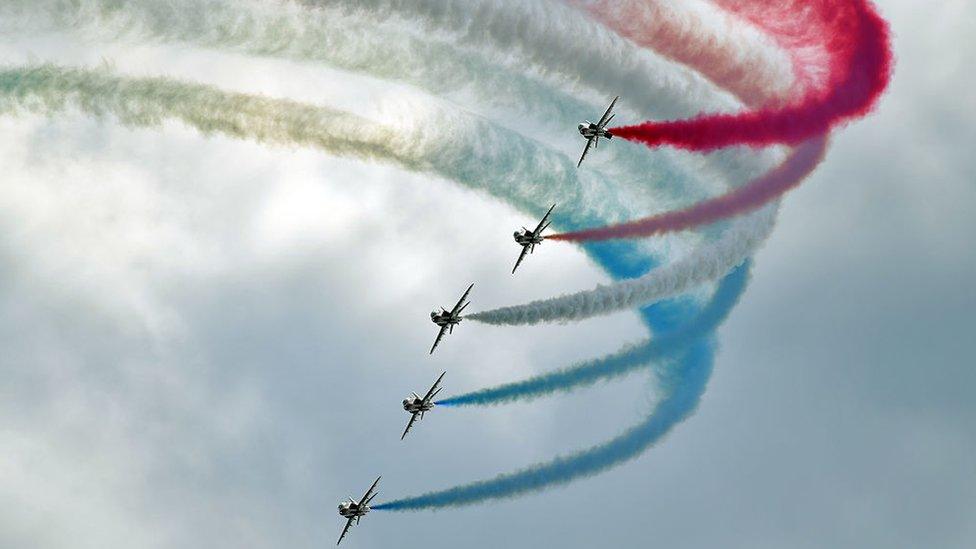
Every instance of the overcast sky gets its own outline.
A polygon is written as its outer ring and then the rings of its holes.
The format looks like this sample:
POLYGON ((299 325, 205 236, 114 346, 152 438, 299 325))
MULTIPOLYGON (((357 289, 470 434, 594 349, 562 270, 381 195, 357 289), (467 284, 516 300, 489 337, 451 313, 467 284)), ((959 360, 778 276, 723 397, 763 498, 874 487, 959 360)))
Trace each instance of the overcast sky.
MULTIPOLYGON (((436 409, 400 443, 406 418, 399 401, 412 390, 421 392, 445 369, 445 395, 511 380, 608 353, 647 335, 636 314, 629 312, 572 324, 513 329, 465 323, 429 358, 431 307, 450 304, 473 281, 474 309, 517 303, 607 283, 609 277, 576 246, 548 242, 511 277, 512 230, 533 220, 503 201, 438 177, 300 148, 272 147, 197 132, 175 122, 147 130, 71 113, 0 118, 0 548, 317 547, 333 543, 342 525, 334 506, 382 474, 381 501, 492 476, 602 442, 637 422, 653 403, 656 388, 641 374, 566 396, 495 408, 436 409)), ((699 412, 642 457, 603 474, 538 494, 454 511, 371 514, 342 544, 357 547, 633 546, 702 547, 971 547, 976 545, 976 418, 972 312, 976 307, 976 158, 976 95, 969 93, 976 56, 976 22, 962 0, 926 6, 891 0, 878 3, 895 30, 895 79, 875 114, 838 133, 817 173, 784 200, 777 227, 756 256, 752 284, 720 334, 716 368, 699 412)), ((88 67, 107 60, 121 73, 172 75, 242 91, 260 92, 376 114, 389 98, 426 95, 415 87, 323 66, 167 44, 120 44, 54 33, 0 40, 0 62, 16 66, 35 59, 88 67)), ((685 189, 665 188, 645 196, 634 190, 636 207, 659 208, 685 189)), ((654 251, 679 254, 699 238, 688 234, 648 245, 654 251)), ((544 120, 527 119, 525 132, 541 140, 551 129, 544 120)), ((661 155, 660 165, 677 171, 690 162, 661 155)), ((576 151, 571 129, 557 150, 576 151)), ((620 144, 620 159, 643 151, 620 144)), ((710 192, 705 183, 687 193, 710 192)))

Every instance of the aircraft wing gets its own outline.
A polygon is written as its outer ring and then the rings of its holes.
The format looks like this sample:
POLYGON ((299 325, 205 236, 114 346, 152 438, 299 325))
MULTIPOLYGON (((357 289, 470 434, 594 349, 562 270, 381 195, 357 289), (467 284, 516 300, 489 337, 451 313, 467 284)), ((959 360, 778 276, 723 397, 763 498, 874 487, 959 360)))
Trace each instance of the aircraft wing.
POLYGON ((539 223, 536 228, 533 232, 534 235, 538 235, 544 228, 545 224, 554 208, 555 208, 555 204, 550 208, 542 219, 539 223))
POLYGON ((446 372, 446 371, 440 375, 425 395, 422 400, 423 402, 427 402, 432 396, 434 394, 446 372))
POLYGON ((591 138, 587 140, 587 143, 577 165, 578 169, 580 167, 582 162, 587 154, 591 146, 593 145, 595 138, 591 138))
POLYGON ((528 253, 530 246, 525 244, 522 249, 518 258, 513 268, 512 273, 513 274, 524 259, 528 253))
POLYGON ((377 485, 381 477, 378 477, 362 497, 359 501, 359 505, 362 506, 369 499, 377 485))
POLYGON ((401 440, 403 440, 419 416, 419 412, 413 412, 409 421, 402 435, 401 436, 401 440))
POLYGON ((353 523, 354 519, 353 517, 350 517, 345 525, 337 542, 337 545, 339 545, 349 530, 353 523))
POLYGON ((462 307, 474 284, 472 283, 467 289, 458 301, 450 313, 453 315, 458 313, 462 307))
POLYGON ((610 115, 612 110, 620 96, 616 96, 613 100, 600 120, 597 124, 599 127, 603 127, 609 120, 610 115))
POLYGON ((447 331, 449 327, 446 325, 441 327, 437 336, 430 350, 430 354, 432 354, 434 350, 437 346, 447 331))

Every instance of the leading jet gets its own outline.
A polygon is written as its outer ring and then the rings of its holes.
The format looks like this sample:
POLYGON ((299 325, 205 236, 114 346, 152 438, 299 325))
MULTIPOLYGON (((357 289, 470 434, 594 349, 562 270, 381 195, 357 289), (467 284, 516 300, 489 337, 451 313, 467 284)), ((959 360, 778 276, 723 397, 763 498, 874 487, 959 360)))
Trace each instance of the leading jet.
POLYGON ((400 439, 403 440, 415 422, 418 418, 422 420, 426 411, 430 411, 435 405, 433 398, 443 389, 438 386, 446 373, 443 371, 425 395, 421 397, 414 392, 402 402, 404 410, 412 415, 400 439))
POLYGON ((542 232, 548 227, 551 222, 547 223, 548 218, 555 207, 555 204, 550 208, 534 230, 530 231, 523 226, 522 231, 517 231, 513 234, 515 242, 522 247, 520 254, 512 270, 513 275, 528 253, 534 253, 535 246, 541 244, 544 239, 542 232))
POLYGON ((577 165, 578 168, 587 154, 591 146, 597 149, 599 140, 602 136, 608 140, 612 139, 613 135, 606 127, 616 114, 610 114, 620 96, 616 96, 613 100, 603 115, 597 123, 586 121, 578 125, 578 131, 583 137, 587 139, 587 143, 577 165))
POLYGON ((339 514, 347 520, 339 538, 337 545, 341 542, 354 522, 358 525, 361 518, 367 514, 370 510, 369 503, 379 493, 373 493, 381 477, 378 477, 358 502, 354 500, 350 497, 340 503, 338 507, 339 514))
POLYGON ((431 355, 444 335, 453 332, 453 327, 461 322, 462 318, 460 314, 463 310, 470 302, 465 303, 465 300, 473 287, 472 283, 458 301, 451 311, 448 311, 441 306, 441 312, 434 311, 430 313, 431 320, 441 328, 430 351, 431 355))

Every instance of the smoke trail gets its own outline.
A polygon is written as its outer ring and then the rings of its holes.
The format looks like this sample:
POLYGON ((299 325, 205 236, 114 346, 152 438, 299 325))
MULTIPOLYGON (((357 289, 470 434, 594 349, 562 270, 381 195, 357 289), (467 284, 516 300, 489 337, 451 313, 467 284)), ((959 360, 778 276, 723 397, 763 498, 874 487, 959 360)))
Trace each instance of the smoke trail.
POLYGON ((785 99, 794 86, 794 75, 788 54, 770 43, 769 37, 748 25, 743 25, 725 12, 692 0, 677 3, 658 0, 566 0, 569 4, 577 6, 621 36, 695 69, 723 89, 730 91, 741 101, 748 105, 767 104, 785 99))
POLYGON ((604 471, 636 457, 658 441, 676 425, 691 415, 697 407, 713 368, 712 342, 702 341, 689 348, 678 368, 660 373, 660 382, 666 393, 645 420, 608 442, 571 455, 558 457, 554 460, 490 479, 376 505, 371 508, 378 510, 409 511, 469 505, 491 500, 507 498, 560 485, 604 471))
MULTIPOLYGON (((688 70, 651 56, 567 7, 514 1, 444 4, 440 1, 406 2, 387 0, 331 2, 317 9, 303 9, 289 2, 277 5, 219 0, 172 0, 164 4, 143 0, 121 3, 111 0, 83 0, 67 3, 51 0, 12 0, 0 6, 0 28, 5 35, 55 29, 93 38, 149 41, 164 40, 294 60, 326 63, 339 68, 402 81, 464 104, 474 112, 509 123, 514 108, 568 139, 580 118, 603 107, 604 97, 588 103, 563 90, 582 83, 606 96, 619 95, 642 117, 689 116, 704 107, 726 109, 737 106, 688 70), (397 21, 400 16, 413 17, 431 30, 423 36, 413 36, 397 21), (470 46, 493 48, 486 51, 472 50, 470 46), (526 62, 537 65, 526 71, 526 62)), ((639 183, 659 188, 673 178, 661 173, 662 164, 675 156, 669 152, 663 157, 651 157, 619 145, 612 152, 617 176, 628 188, 639 183)), ((679 164, 695 169, 697 179, 702 178, 744 180, 770 163, 770 159, 722 153, 706 158, 683 158, 679 164)), ((745 39, 739 48, 745 51, 772 51, 745 39)), ((677 179, 687 179, 692 173, 682 171, 677 179)), ((579 154, 574 141, 571 154, 579 154)), ((521 124, 512 131, 525 131, 521 124)))
POLYGON ((579 206, 554 212, 556 221, 565 226, 584 226, 604 219, 626 217, 634 206, 614 191, 617 183, 599 173, 579 173, 571 159, 483 120, 454 111, 444 112, 429 105, 397 104, 390 126, 336 110, 285 100, 224 91, 215 88, 163 78, 124 78, 103 70, 68 69, 48 65, 0 70, 0 111, 14 113, 22 110, 50 115, 72 107, 96 116, 111 115, 130 126, 157 126, 167 120, 179 120, 206 135, 215 133, 270 144, 313 147, 334 154, 394 163, 408 170, 429 172, 491 194, 532 212, 551 200, 579 206), (599 200, 585 199, 589 196, 600 196, 599 200), (496 166, 509 167, 500 173, 496 166))
MULTIPOLYGON (((467 49, 434 40, 409 37, 396 24, 366 19, 358 10, 352 15, 343 15, 338 9, 304 9, 288 3, 278 9, 252 2, 229 3, 223 0, 176 0, 163 4, 138 0, 121 4, 110 0, 82 0, 68 4, 43 0, 37 3, 17 0, 0 5, 0 28, 14 33, 51 29, 79 33, 87 39, 117 38, 143 41, 170 40, 235 51, 325 63, 382 77, 401 79, 442 96, 454 97, 451 107, 459 102, 475 105, 475 112, 505 107, 506 114, 488 113, 508 127, 513 119, 511 108, 519 108, 528 116, 567 128, 561 136, 571 139, 579 114, 600 109, 545 85, 522 73, 499 69, 467 49)), ((534 184, 534 199, 514 201, 516 207, 536 214, 540 204, 554 202, 576 204, 578 209, 601 214, 571 217, 560 209, 555 220, 557 228, 572 229, 631 219, 700 197, 701 188, 730 185, 748 177, 760 167, 723 158, 721 164, 704 166, 692 159, 641 153, 638 147, 618 147, 614 151, 612 164, 578 173, 568 169, 571 157, 559 160, 558 175, 549 170, 519 170, 505 177, 538 180, 562 179, 573 192, 564 194, 534 184), (714 182, 696 187, 689 182, 714 182)), ((684 112, 692 109, 691 96, 700 100, 712 93, 706 87, 688 94, 659 95, 658 104, 666 112, 684 112)), ((675 68, 645 63, 639 66, 649 71, 639 82, 642 93, 661 93, 660 78, 646 76, 675 68)), ((454 119, 429 124, 443 139, 456 142, 454 119)), ((497 127, 488 139, 476 136, 471 148, 483 155, 476 143, 491 143, 498 151, 506 144, 499 137, 503 130, 497 127)), ((453 170, 446 165, 441 173, 450 178, 485 178, 488 172, 453 170)), ((612 50, 625 62, 641 51, 631 46, 612 50)), ((567 24, 574 31, 589 23, 577 13, 567 24)), ((476 11, 476 17, 493 21, 494 6, 476 11)), ((517 156, 501 153, 496 156, 521 167, 525 161, 517 156)), ((543 26, 554 36, 563 23, 543 26)), ((636 247, 654 249, 656 243, 636 243, 636 247)), ((574 161, 579 146, 574 142, 569 153, 574 161)), ((522 127, 505 129, 511 134, 524 131, 522 127)), ((430 135, 419 135, 420 142, 430 141, 430 135)), ((499 30, 497 41, 504 41, 504 34, 499 30)), ((545 163, 552 165, 558 162, 550 157, 545 163)), ((458 166, 471 163, 458 158, 458 166)), ((450 105, 433 99, 432 104, 450 105)), ((592 256, 593 247, 584 248, 592 256)))
POLYGON ((812 91, 796 102, 782 108, 767 108, 735 114, 717 114, 703 115, 690 119, 661 122, 652 121, 613 129, 615 135, 654 147, 664 145, 699 151, 743 144, 758 147, 774 144, 798 144, 805 140, 829 132, 832 128, 864 115, 872 109, 889 82, 892 62, 887 24, 865 0, 825 0, 817 2, 804 2, 800 5, 820 20, 831 23, 821 40, 832 48, 830 88, 826 93, 812 91))
POLYGON ((569 241, 586 241, 643 237, 688 229, 749 212, 777 198, 803 181, 822 160, 826 150, 827 136, 820 136, 809 140, 793 150, 784 162, 774 169, 749 183, 718 197, 697 203, 686 209, 676 210, 626 223, 547 236, 547 239, 569 241))
POLYGON ((599 381, 611 379, 664 360, 678 358, 690 345, 714 331, 724 322, 744 291, 748 282, 751 262, 747 260, 723 279, 710 300, 693 318, 675 330, 607 356, 517 382, 510 383, 448 398, 437 402, 438 405, 451 406, 493 405, 522 400, 528 400, 593 384, 599 381))
POLYGON ((7 33, 54 29, 110 39, 164 40, 302 61, 320 62, 344 69, 415 84, 438 95, 461 90, 478 93, 478 100, 498 104, 500 91, 506 105, 537 113, 544 122, 557 112, 560 120, 577 120, 584 102, 558 91, 569 81, 597 85, 604 95, 632 89, 647 101, 632 100, 643 111, 671 117, 695 112, 703 104, 733 106, 719 99, 713 88, 685 68, 647 54, 559 3, 542 6, 518 1, 445 3, 348 0, 323 3, 310 0, 300 3, 315 9, 304 8, 289 1, 272 5, 252 1, 204 0, 171 0, 164 4, 151 1, 83 0, 67 3, 57 0, 9 0, 0 7, 0 27, 7 33), (410 16, 432 31, 419 36, 400 20, 410 16), (540 83, 540 78, 555 75, 560 77, 556 86, 540 83), (538 99, 542 95, 566 98, 554 104, 538 99), (498 54, 457 46, 492 47, 498 54), (526 62, 535 64, 539 71, 527 71, 526 62), (512 53, 519 53, 517 62, 512 61, 512 53))
MULTIPOLYGON (((778 168, 723 196, 697 203, 687 208, 640 219, 627 223, 549 236, 556 240, 578 241, 643 237, 691 228, 748 212, 778 197, 795 187, 813 171, 825 153, 826 137, 813 137, 791 153, 778 168)), ((810 97, 816 97, 814 85, 819 63, 825 65, 825 71, 831 70, 830 63, 840 63, 826 54, 817 56, 810 53, 818 39, 822 40, 827 31, 802 16, 803 10, 788 10, 767 5, 755 12, 743 5, 733 5, 729 8, 737 13, 744 11, 748 20, 770 30, 780 44, 790 49, 797 78, 797 90, 810 97), (790 14, 804 22, 778 25, 769 21, 790 21, 790 14), (808 87, 800 90, 800 83, 808 87), (771 18, 770 13, 778 14, 771 18)), ((609 11, 605 1, 586 5, 590 12, 599 19, 606 21, 624 35, 656 47, 661 46, 659 23, 653 23, 645 13, 643 17, 626 17, 620 13, 635 14, 635 6, 621 12, 609 11), (637 24, 650 26, 650 31, 645 34, 638 31, 637 24)), ((723 62, 678 44, 664 47, 679 59, 695 59, 702 63, 704 73, 725 75, 723 62)), ((858 75, 850 73, 858 68, 855 62, 846 72, 833 68, 834 73, 847 74, 846 78, 833 83, 835 93, 844 93, 858 75)), ((873 74, 880 71, 887 80, 890 69, 883 63, 873 74)), ((872 93, 875 100, 885 86, 881 82, 872 93)), ((769 96, 759 96, 754 99, 760 103, 768 102, 769 96)), ((656 10, 653 14, 667 18, 669 14, 656 10)), ((882 57, 891 57, 887 51, 882 57)))
POLYGON ((621 281, 609 286, 599 286, 595 289, 472 314, 468 318, 491 324, 505 325, 535 324, 540 322, 578 320, 640 306, 683 293, 696 286, 723 276, 745 260, 768 235, 774 224, 776 205, 769 205, 754 213, 738 219, 715 241, 701 246, 685 257, 671 264, 658 268, 639 278, 621 281))

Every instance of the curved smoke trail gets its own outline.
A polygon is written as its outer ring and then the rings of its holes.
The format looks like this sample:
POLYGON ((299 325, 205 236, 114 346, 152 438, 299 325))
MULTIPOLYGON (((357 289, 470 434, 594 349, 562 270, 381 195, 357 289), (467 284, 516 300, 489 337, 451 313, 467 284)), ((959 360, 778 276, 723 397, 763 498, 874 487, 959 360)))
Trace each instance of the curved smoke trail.
POLYGON ((720 278, 745 261, 766 238, 772 228, 777 208, 775 204, 732 222, 729 228, 716 241, 699 246, 687 256, 671 264, 660 267, 639 278, 620 281, 611 285, 600 285, 594 289, 536 301, 521 305, 504 307, 472 314, 467 318, 494 325, 516 325, 555 321, 574 321, 641 306, 684 293, 698 285, 720 278))
POLYGON ((491 479, 458 486, 413 497, 404 498, 373 506, 377 510, 406 511, 452 507, 481 503, 489 500, 515 497, 526 493, 564 484, 599 473, 635 458, 657 442, 677 424, 690 416, 698 406, 713 367, 713 342, 699 339, 685 354, 677 367, 672 370, 658 373, 658 381, 667 394, 657 404, 645 420, 608 442, 571 455, 565 456, 512 473, 503 474, 491 479))
POLYGON ((831 47, 829 87, 826 91, 812 90, 799 100, 780 108, 766 108, 734 114, 701 115, 691 119, 660 122, 653 121, 612 129, 615 135, 653 147, 664 145, 698 151, 705 151, 735 145, 759 147, 777 144, 795 145, 813 137, 828 133, 831 129, 867 114, 874 106, 890 80, 891 60, 888 26, 867 0, 826 0, 794 3, 813 17, 828 24, 820 40, 831 47))
POLYGON ((722 279, 708 303, 703 306, 693 318, 675 329, 636 345, 630 346, 616 353, 517 382, 509 383, 439 400, 436 404, 446 406, 485 406, 532 399, 572 390, 624 375, 633 371, 680 357, 689 346, 717 329, 726 319, 739 300, 748 283, 751 262, 747 261, 722 279))
MULTIPOLYGON (((525 74, 525 66, 505 70, 452 43, 418 39, 392 23, 363 18, 361 5, 350 15, 337 8, 304 9, 287 2, 281 5, 220 0, 174 0, 164 4, 142 0, 120 3, 110 0, 81 0, 67 4, 56 0, 12 0, 0 6, 0 28, 11 35, 57 30, 96 40, 173 41, 225 50, 319 63, 409 83, 434 93, 483 110, 485 105, 520 110, 533 119, 565 129, 572 128, 583 113, 600 109, 525 74)), ((700 103, 716 105, 713 90, 699 80, 684 76, 689 72, 642 54, 638 49, 613 36, 571 9, 556 10, 555 20, 526 18, 533 32, 506 31, 508 9, 524 3, 501 6, 487 4, 463 3, 472 20, 494 29, 476 43, 501 48, 514 43, 534 62, 548 61, 562 70, 564 80, 573 71, 586 71, 576 76, 577 82, 598 86, 627 81, 649 109, 640 112, 690 112, 700 103), (600 37, 601 50, 581 55, 573 33, 600 37), (620 61, 625 69, 604 62, 596 73, 589 69, 602 54, 620 61), (540 51, 550 44, 558 46, 544 57, 540 51)), ((608 170, 568 170, 578 151, 575 137, 566 159, 547 158, 545 162, 527 162, 530 169, 502 172, 507 179, 522 177, 534 191, 532 198, 513 201, 514 206, 538 216, 541 204, 571 202, 602 213, 597 217, 567 218, 562 209, 556 212, 555 226, 568 229, 628 219, 663 209, 700 191, 683 182, 716 179, 710 186, 734 184, 762 168, 766 162, 731 164, 726 157, 718 172, 690 166, 688 160, 645 154, 638 149, 617 148, 608 170), (552 179, 561 179, 572 192, 550 192, 552 179)), ((505 129, 499 126, 483 139, 466 132, 461 137, 448 130, 439 134, 446 143, 471 138, 484 145, 471 149, 500 149, 505 129)), ((412 5, 407 10, 426 25, 436 25, 460 34, 463 28, 451 18, 429 18, 412 5)), ((495 155, 520 169, 527 161, 515 151, 495 155)), ((452 130, 458 125, 446 115, 443 120, 431 121, 431 128, 452 130)), ((514 149, 523 141, 516 129, 509 129, 514 149)), ((485 173, 467 169, 464 177, 485 178, 485 173)), ((427 135, 417 136, 422 142, 431 140, 427 135)), ((503 124, 514 119, 506 113, 503 124)))
POLYGON ((431 173, 492 194, 528 210, 553 199, 580 206, 558 212, 560 224, 578 225, 629 211, 631 206, 612 193, 616 182, 598 173, 578 174, 572 160, 535 142, 497 127, 484 119, 427 107, 421 112, 408 103, 401 108, 417 116, 412 122, 399 118, 395 124, 383 124, 349 113, 288 100, 224 91, 213 87, 165 78, 132 78, 116 75, 105 69, 87 70, 48 65, 0 69, 0 112, 31 112, 49 115, 75 108, 94 116, 116 116, 121 123, 132 126, 155 127, 167 120, 178 120, 206 135, 217 133, 267 144, 313 147, 330 153, 396 164, 405 169, 431 173), (599 202, 584 200, 583 193, 606 194, 599 202), (491 168, 501 165, 510 167, 502 175, 491 168))
MULTIPOLYGON (((714 88, 686 69, 651 56, 569 8, 554 4, 543 11, 538 4, 518 1, 455 3, 448 9, 439 2, 398 2, 394 0, 318 2, 304 2, 321 7, 306 10, 288 2, 271 6, 262 2, 217 0, 172 0, 164 4, 147 0, 120 3, 114 0, 80 0, 67 4, 57 0, 11 0, 0 6, 0 27, 6 35, 49 30, 65 31, 96 39, 179 42, 230 51, 317 63, 409 83, 440 96, 463 102, 475 112, 487 116, 492 109, 518 109, 564 137, 585 114, 599 110, 607 97, 623 93, 626 102, 642 117, 690 116, 705 106, 712 108, 736 108, 736 103, 723 98, 714 88), (427 36, 413 36, 397 18, 410 17, 433 30, 427 36), (561 89, 582 85, 602 94, 588 103, 561 89), (499 52, 485 58, 469 48, 480 47, 499 52), (369 9, 375 17, 363 19, 369 9), (465 100, 472 93, 475 101, 465 100)), ((614 165, 633 162, 634 167, 616 171, 619 178, 642 174, 644 186, 667 184, 668 178, 657 176, 662 158, 615 148, 614 165)), ((744 178, 765 169, 770 160, 720 154, 710 159, 718 168, 710 176, 744 178)), ((696 178, 708 164, 685 158, 683 163, 697 162, 696 178)), ((745 39, 740 51, 769 50, 755 47, 745 39)), ((575 137, 569 154, 579 154, 575 137)))
POLYGON ((758 207, 778 198, 784 193, 797 186, 810 175, 822 160, 826 151, 827 136, 817 136, 801 144, 777 167, 749 183, 718 197, 699 202, 689 208, 669 211, 652 217, 615 225, 551 235, 547 239, 574 242, 645 237, 663 233, 689 229, 752 211, 758 207))
POLYGON ((785 101, 795 85, 795 72, 787 49, 774 47, 767 34, 750 25, 742 25, 734 17, 698 0, 688 0, 678 3, 659 0, 567 0, 571 5, 575 5, 622 37, 672 59, 695 70, 748 105, 766 104, 785 101))
MULTIPOLYGON (((729 10, 768 31, 773 39, 793 53, 799 100, 784 107, 777 104, 737 114, 699 116, 693 119, 670 122, 654 122, 614 129, 616 135, 652 146, 666 144, 694 150, 708 150, 733 144, 766 145, 777 143, 796 144, 806 139, 800 148, 821 148, 815 156, 819 161, 825 149, 825 135, 831 128, 863 115, 872 109, 890 80, 891 56, 887 26, 870 4, 859 0, 840 0, 818 4, 798 0, 782 3, 743 3, 729 0, 721 3, 729 10)), ((556 240, 579 241, 642 237, 689 228, 748 212, 795 188, 816 166, 808 163, 814 156, 797 149, 780 165, 779 170, 789 170, 797 175, 794 179, 761 177, 729 194, 695 204, 688 208, 625 223, 550 236, 556 240), (796 170, 796 164, 808 164, 806 170, 796 170)), ((627 17, 639 11, 636 5, 624 10, 608 11, 605 1, 587 6, 591 13, 640 43, 659 43, 655 36, 642 34, 633 22, 649 23, 648 17, 627 17)), ((678 57, 687 57, 679 47, 678 57)), ((713 60, 705 58, 706 67, 713 60)))

